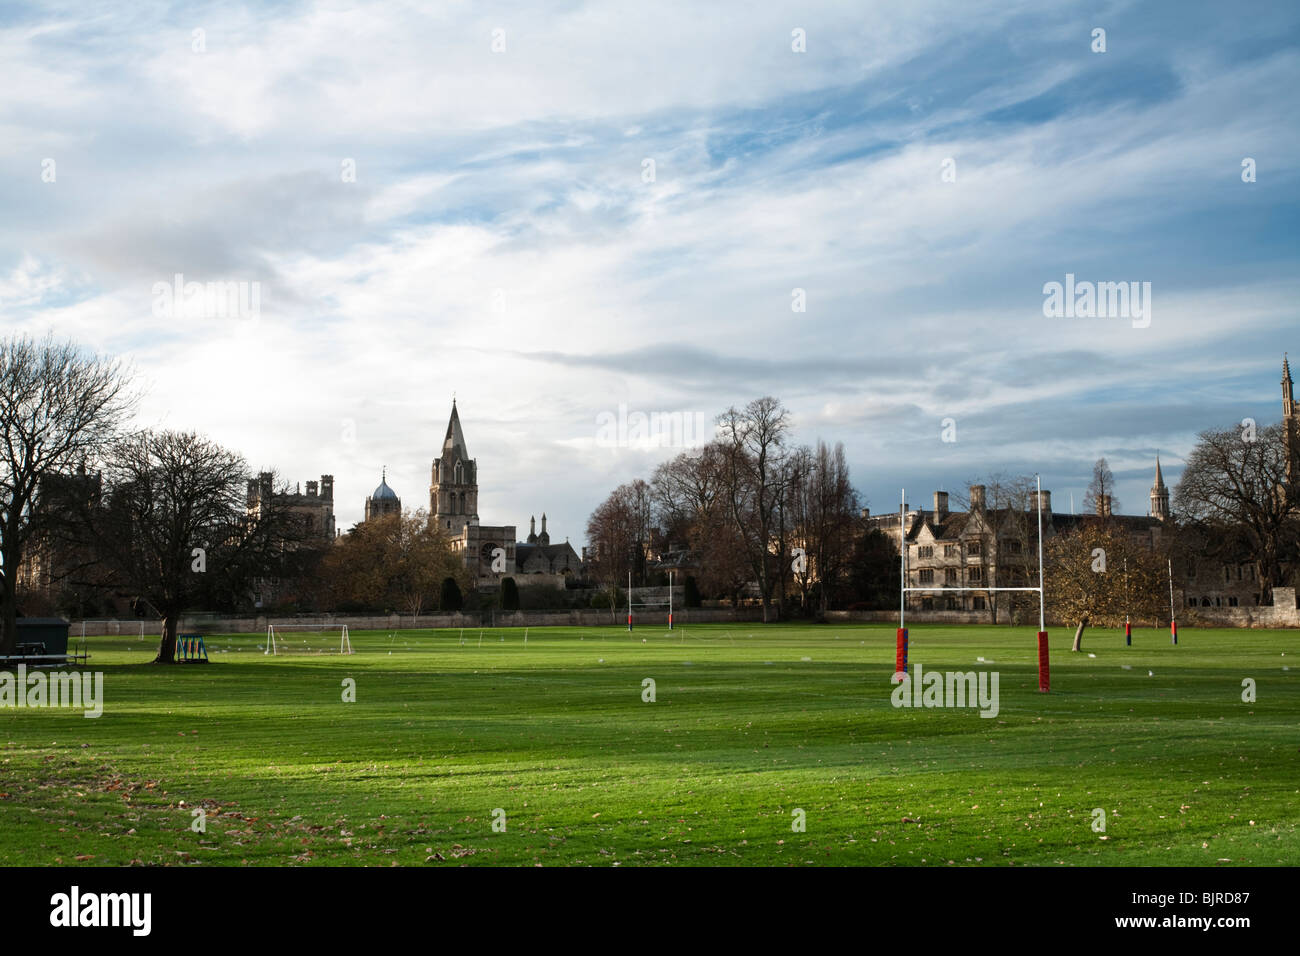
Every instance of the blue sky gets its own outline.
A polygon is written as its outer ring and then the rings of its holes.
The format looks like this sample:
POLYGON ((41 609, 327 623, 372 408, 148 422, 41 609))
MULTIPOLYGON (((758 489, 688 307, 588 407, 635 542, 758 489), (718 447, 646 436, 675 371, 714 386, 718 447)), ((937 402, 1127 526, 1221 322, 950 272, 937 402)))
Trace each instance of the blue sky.
POLYGON ((479 459, 481 519, 519 525, 546 510, 552 536, 580 543, 589 511, 617 483, 648 474, 674 448, 601 446, 596 419, 617 409, 709 415, 766 393, 787 402, 801 442, 844 441, 855 480, 874 512, 894 508, 903 484, 913 505, 991 473, 1041 473, 1059 511, 1081 497, 1097 456, 1112 462, 1124 511, 1144 514, 1157 448, 1172 484, 1199 429, 1278 417, 1281 352, 1300 349, 1298 290, 1300 12, 1294 4, 955 2, 890 3, 691 3, 57 4, 0 6, 0 315, 4 331, 54 332, 132 359, 144 389, 141 423, 204 431, 295 482, 333 472, 340 528, 354 523, 383 466, 408 507, 427 503, 428 474, 456 394, 471 454, 479 459), (1151 282, 1153 321, 1043 317, 1043 286, 1070 273, 1082 280, 1151 282), (261 308, 255 319, 154 310, 154 284, 185 280, 258 282, 261 308), (957 442, 939 440, 947 417, 957 421, 957 442), (792 289, 805 290, 807 311, 792 312, 792 289), (1094 28, 1106 30, 1106 52, 1092 52, 1094 28), (1242 182, 1244 158, 1256 161, 1257 181, 1242 182), (791 51, 793 30, 806 32, 806 52, 791 51))

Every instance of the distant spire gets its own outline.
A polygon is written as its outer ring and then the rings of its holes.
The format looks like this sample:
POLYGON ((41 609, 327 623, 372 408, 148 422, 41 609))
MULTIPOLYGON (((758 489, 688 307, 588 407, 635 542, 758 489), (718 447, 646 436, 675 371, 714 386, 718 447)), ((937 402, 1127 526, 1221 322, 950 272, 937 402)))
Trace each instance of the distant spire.
POLYGON ((1170 495, 1163 478, 1158 452, 1157 451, 1155 481, 1150 493, 1150 504, 1149 515, 1163 521, 1170 516, 1170 495))
POLYGON ((1287 354, 1284 354, 1283 377, 1282 381, 1283 417, 1288 419, 1295 416, 1295 407, 1293 395, 1293 384, 1287 354))

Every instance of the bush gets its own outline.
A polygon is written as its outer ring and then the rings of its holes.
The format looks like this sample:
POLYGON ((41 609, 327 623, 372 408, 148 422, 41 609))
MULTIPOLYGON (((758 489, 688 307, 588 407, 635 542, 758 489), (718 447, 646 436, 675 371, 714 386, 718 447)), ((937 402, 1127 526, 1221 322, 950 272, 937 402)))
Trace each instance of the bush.
POLYGON ((501 606, 504 611, 515 611, 519 610, 520 604, 520 599, 517 585, 513 577, 505 577, 501 583, 501 606))
POLYGON ((443 580, 441 587, 439 606, 442 612, 459 612, 463 606, 463 598, 459 587, 454 577, 448 577, 443 580))
POLYGON ((686 576, 684 584, 684 603, 687 608, 697 608, 701 607, 701 597, 696 580, 694 576, 686 576))
POLYGON ((590 603, 591 608, 604 609, 623 606, 626 601, 626 593, 616 587, 612 591, 606 590, 599 591, 592 596, 590 603))

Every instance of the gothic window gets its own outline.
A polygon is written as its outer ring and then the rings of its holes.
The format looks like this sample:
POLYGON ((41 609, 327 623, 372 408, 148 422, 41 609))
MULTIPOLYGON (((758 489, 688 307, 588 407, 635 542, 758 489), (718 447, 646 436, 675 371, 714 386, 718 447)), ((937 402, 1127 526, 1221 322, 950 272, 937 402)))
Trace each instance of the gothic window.
POLYGON ((459 484, 464 482, 462 462, 458 460, 455 465, 454 472, 454 483, 459 484))
POLYGON ((918 546, 918 558, 924 559, 933 557, 933 546, 918 546))
POLYGON ((934 573, 932 569, 922 569, 919 573, 919 577, 920 583, 925 584, 933 583, 934 577, 934 573))

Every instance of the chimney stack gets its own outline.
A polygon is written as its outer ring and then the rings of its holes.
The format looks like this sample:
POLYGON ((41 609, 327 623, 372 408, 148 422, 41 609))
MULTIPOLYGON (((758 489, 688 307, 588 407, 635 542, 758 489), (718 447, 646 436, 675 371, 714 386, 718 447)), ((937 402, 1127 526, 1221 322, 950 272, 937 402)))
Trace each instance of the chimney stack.
MULTIPOLYGON (((1043 490, 1041 493, 1041 509, 1044 516, 1050 515, 1052 510, 1051 501, 1051 494, 1050 490, 1043 490)), ((1030 511, 1037 513, 1039 504, 1039 492, 1035 490, 1030 492, 1030 511)))
POLYGON ((943 491, 935 491, 933 497, 935 518, 937 522, 941 522, 945 520, 949 512, 948 493, 943 491))
POLYGON ((984 485, 980 484, 970 486, 969 493, 971 511, 983 511, 985 508, 985 493, 986 489, 984 485))

